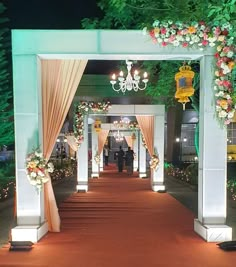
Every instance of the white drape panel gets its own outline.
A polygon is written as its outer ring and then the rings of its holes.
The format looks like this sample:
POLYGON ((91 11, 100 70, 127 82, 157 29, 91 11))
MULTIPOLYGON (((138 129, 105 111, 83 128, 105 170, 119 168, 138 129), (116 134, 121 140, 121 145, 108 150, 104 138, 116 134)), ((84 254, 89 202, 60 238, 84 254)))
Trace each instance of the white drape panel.
MULTIPOLYGON (((41 60, 42 82, 42 107, 43 129, 43 153, 46 159, 49 159, 51 154, 57 137, 62 127, 80 81, 87 63, 87 60, 41 60)), ((45 202, 45 212, 49 227, 49 231, 56 232, 60 232, 60 219, 52 186, 51 180, 45 184, 44 190, 45 202)))
POLYGON ((67 142, 68 144, 73 151, 77 151, 78 149, 78 145, 74 136, 75 135, 67 135, 65 136, 67 140, 67 142))
POLYGON ((102 128, 98 134, 98 155, 100 155, 102 151, 108 135, 109 134, 109 130, 103 129, 102 128))
POLYGON ((136 115, 137 121, 144 138, 145 142, 147 146, 148 151, 151 157, 154 153, 154 116, 144 116, 136 115))

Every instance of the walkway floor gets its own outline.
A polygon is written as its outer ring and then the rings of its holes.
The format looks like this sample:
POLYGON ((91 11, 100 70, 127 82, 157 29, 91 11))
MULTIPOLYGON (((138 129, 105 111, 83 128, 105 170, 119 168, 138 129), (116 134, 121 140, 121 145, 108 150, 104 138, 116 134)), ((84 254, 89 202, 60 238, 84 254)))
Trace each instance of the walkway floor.
POLYGON ((236 261, 236 252, 225 252, 219 249, 215 243, 208 243, 201 239, 193 230, 194 213, 183 205, 168 193, 155 193, 150 190, 150 179, 143 179, 128 176, 124 173, 120 174, 116 172, 110 173, 105 172, 100 178, 90 180, 89 193, 75 193, 60 204, 59 209, 62 222, 60 233, 49 233, 28 252, 9 252, 7 245, 0 249, 0 266, 36 267, 65 267, 75 266, 84 267, 140 267, 147 266, 152 267, 156 266, 165 267, 173 266, 190 267, 232 267, 236 261))

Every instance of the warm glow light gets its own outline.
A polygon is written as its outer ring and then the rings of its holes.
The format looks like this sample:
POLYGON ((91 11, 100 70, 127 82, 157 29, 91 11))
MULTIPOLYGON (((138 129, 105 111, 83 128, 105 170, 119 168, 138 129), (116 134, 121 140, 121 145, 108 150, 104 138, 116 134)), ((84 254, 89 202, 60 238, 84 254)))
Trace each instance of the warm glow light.
POLYGON ((87 192, 88 190, 88 185, 77 185, 76 187, 77 191, 83 191, 87 192))
POLYGON ((113 81, 114 80, 116 79, 116 75, 114 73, 112 76, 113 81))
POLYGON ((180 138, 176 138, 176 142, 180 142, 180 138))
POLYGON ((132 65, 133 62, 129 60, 126 60, 127 70, 128 72, 126 77, 123 77, 124 75, 123 71, 120 71, 117 81, 116 78, 114 74, 112 76, 112 80, 110 80, 110 82, 112 85, 113 90, 117 92, 122 91, 120 92, 124 93, 127 91, 132 91, 132 90, 136 92, 140 90, 145 90, 147 86, 148 81, 147 76, 147 72, 144 73, 143 76, 145 78, 141 79, 140 78, 138 70, 136 70, 132 73, 134 73, 133 77, 131 73, 132 65), (118 81, 118 86, 114 86, 117 84, 118 81))

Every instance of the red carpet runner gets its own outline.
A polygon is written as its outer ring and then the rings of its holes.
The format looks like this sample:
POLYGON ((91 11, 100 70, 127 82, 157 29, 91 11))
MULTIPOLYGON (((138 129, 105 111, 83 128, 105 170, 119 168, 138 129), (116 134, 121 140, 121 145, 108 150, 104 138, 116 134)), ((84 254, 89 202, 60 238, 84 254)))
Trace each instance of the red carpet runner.
POLYGON ((193 214, 168 194, 155 193, 150 190, 150 180, 133 177, 127 177, 125 173, 119 175, 116 171, 111 174, 105 173, 101 178, 90 180, 88 193, 76 193, 59 206, 62 223, 61 233, 48 233, 30 252, 9 252, 7 248, 0 249, 0 266, 49 267, 70 267, 74 266, 83 267, 165 267, 231 267, 235 265, 236 259, 236 252, 225 252, 219 249, 215 243, 207 243, 198 236, 193 230, 193 214))

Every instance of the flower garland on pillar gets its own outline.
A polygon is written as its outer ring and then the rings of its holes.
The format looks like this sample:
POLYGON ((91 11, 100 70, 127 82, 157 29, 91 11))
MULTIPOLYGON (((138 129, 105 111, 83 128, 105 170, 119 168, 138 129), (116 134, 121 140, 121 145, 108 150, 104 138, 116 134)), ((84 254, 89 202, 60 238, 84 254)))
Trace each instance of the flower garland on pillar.
POLYGON ((164 47, 170 45, 177 47, 181 46, 185 48, 194 47, 203 50, 208 47, 215 47, 216 51, 215 56, 216 61, 215 64, 215 76, 214 80, 215 102, 216 113, 219 120, 222 124, 226 125, 231 122, 235 112, 236 104, 236 99, 233 86, 232 73, 235 68, 236 59, 235 55, 236 49, 233 35, 234 29, 230 23, 225 23, 221 25, 213 24, 208 26, 204 21, 188 23, 174 22, 170 20, 161 22, 162 21, 157 20, 153 24, 153 29, 147 30, 146 26, 143 30, 144 34, 149 34, 154 43, 156 43, 164 47))
POLYGON ((111 106, 110 102, 96 102, 98 103, 92 102, 88 102, 82 101, 77 105, 75 106, 74 117, 74 123, 73 127, 74 131, 74 135, 76 139, 78 146, 83 142, 84 138, 84 116, 90 114, 103 114, 108 112, 109 108, 111 108, 111 106))

